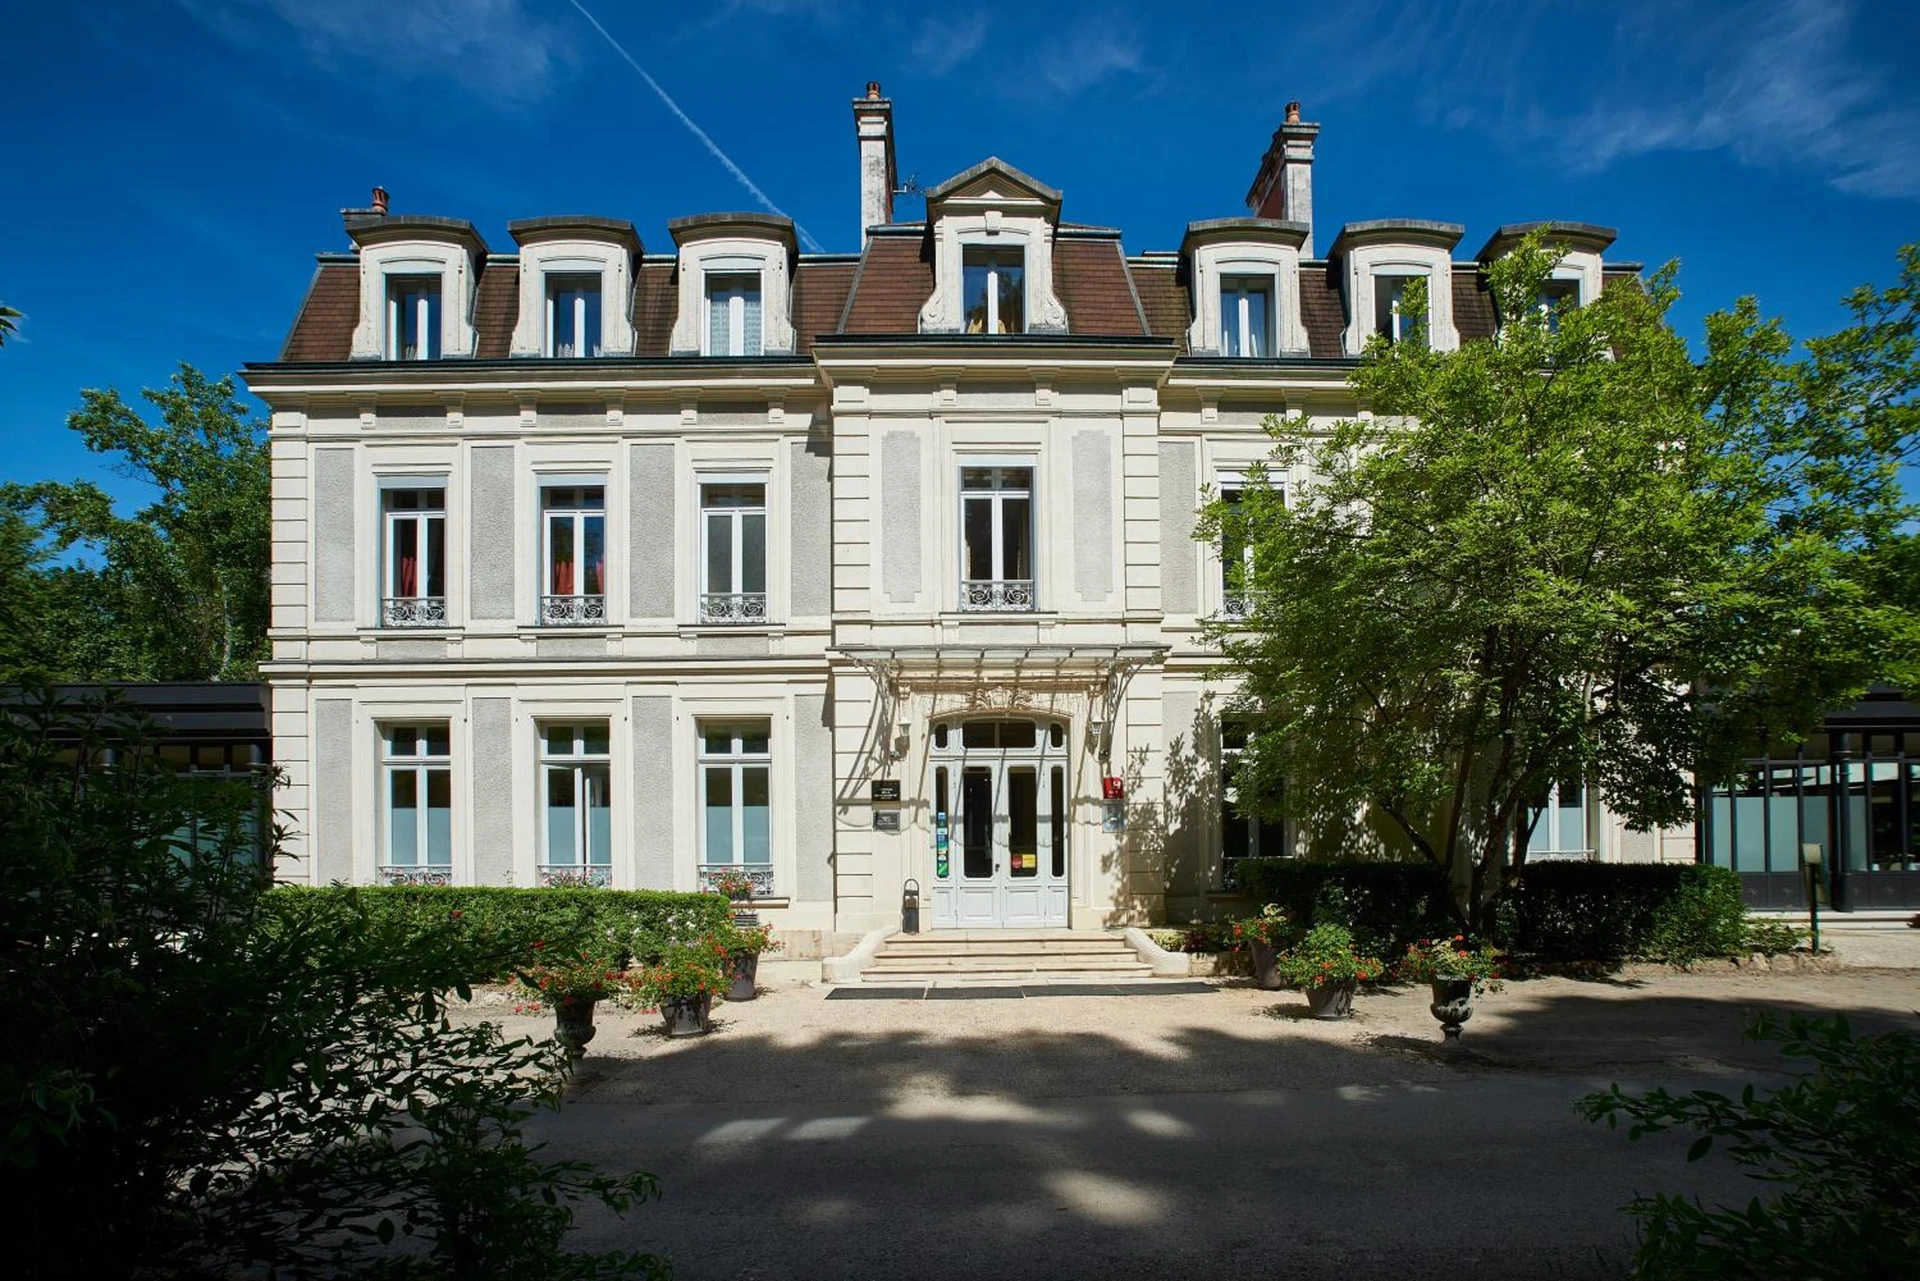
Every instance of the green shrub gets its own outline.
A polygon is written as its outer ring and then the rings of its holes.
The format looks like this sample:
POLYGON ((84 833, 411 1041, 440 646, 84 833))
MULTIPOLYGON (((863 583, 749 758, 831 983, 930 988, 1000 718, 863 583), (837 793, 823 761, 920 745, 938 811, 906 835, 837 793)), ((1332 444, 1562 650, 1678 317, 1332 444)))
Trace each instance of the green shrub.
POLYGON ((1745 914, 1738 875, 1730 869, 1700 864, 1621 864, 1557 862, 1529 865, 1505 892, 1498 916, 1502 944, 1510 950, 1539 960, 1616 962, 1631 959, 1684 963, 1706 957, 1737 954, 1744 944, 1745 914))
POLYGON ((1712 1090, 1674 1096, 1663 1088, 1635 1097, 1616 1085, 1575 1104, 1589 1120, 1630 1121, 1629 1138, 1679 1128, 1698 1133, 1687 1159, 1697 1160, 1722 1141, 1731 1160, 1770 1190, 1743 1207, 1704 1206, 1691 1196, 1641 1196, 1625 1207, 1641 1226, 1633 1275, 1646 1281, 1705 1281, 1709 1278, 1872 1278, 1910 1276, 1920 1252, 1920 1107, 1920 1036, 1900 1031, 1855 1037, 1843 1018, 1816 1020, 1762 1016, 1748 1025, 1747 1039, 1779 1041, 1784 1056, 1811 1061, 1812 1068, 1788 1084, 1761 1095, 1749 1084, 1737 1099, 1712 1090))
POLYGON ((1277 904, 1292 921, 1314 925, 1335 924, 1350 930, 1360 951, 1374 955, 1399 955, 1417 940, 1451 928, 1453 913, 1446 877, 1433 865, 1416 863, 1336 862, 1278 858, 1240 859, 1235 865, 1239 885, 1259 904, 1277 904))
POLYGON ((716 894, 569 887, 535 888, 463 886, 334 886, 320 887, 281 886, 265 895, 264 906, 270 915, 298 903, 307 911, 363 912, 383 926, 396 927, 409 937, 434 937, 465 954, 465 981, 479 982, 505 978, 514 966, 533 962, 541 952, 571 954, 585 947, 619 961, 656 959, 674 943, 688 941, 721 928, 731 920, 728 900, 716 894))
POLYGON ((1786 922, 1771 918, 1751 917, 1745 923, 1745 935, 1743 950, 1768 956, 1792 953, 1805 939, 1800 930, 1786 922))

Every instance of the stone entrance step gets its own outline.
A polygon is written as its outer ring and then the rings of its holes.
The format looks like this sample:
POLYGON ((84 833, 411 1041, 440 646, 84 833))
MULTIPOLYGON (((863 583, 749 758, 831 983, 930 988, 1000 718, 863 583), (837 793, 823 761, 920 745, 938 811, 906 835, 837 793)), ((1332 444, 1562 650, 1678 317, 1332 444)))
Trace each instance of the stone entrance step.
POLYGON ((1153 979, 1152 970, 1120 936, 1097 931, 1039 930, 967 930, 915 935, 897 934, 887 939, 861 973, 860 983, 874 985, 986 985, 1018 983, 1128 982, 1153 979))

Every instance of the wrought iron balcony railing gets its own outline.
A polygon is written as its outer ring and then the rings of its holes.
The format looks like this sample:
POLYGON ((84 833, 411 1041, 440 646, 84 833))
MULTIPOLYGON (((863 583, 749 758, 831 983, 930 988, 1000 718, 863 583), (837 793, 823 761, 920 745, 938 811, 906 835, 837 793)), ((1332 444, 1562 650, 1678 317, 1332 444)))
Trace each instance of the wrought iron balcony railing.
POLYGON ((759 624, 767 621, 767 597, 765 593, 702 593, 699 603, 699 621, 704 624, 759 624))
POLYGON ((583 887, 606 888, 611 886, 611 868, 605 865, 555 864, 540 864, 537 869, 538 884, 543 887, 583 887))
POLYGON ((442 627, 448 623, 446 597, 401 597, 382 599, 381 622, 384 628, 442 627))
POLYGON ((542 596, 540 623, 544 626, 598 626, 607 623, 606 599, 605 595, 542 596))
POLYGON ((384 864, 377 867, 377 879, 380 884, 389 885, 446 886, 452 884, 452 868, 444 865, 400 865, 384 864))
POLYGON ((1034 580, 961 580, 958 608, 964 611, 996 612, 1033 611, 1035 606, 1034 580))
POLYGON ((1230 591, 1224 594, 1217 616, 1222 621, 1244 621, 1253 617, 1258 611, 1261 601, 1258 593, 1243 591, 1230 591))
POLYGON ((712 877, 722 873, 747 876, 753 887, 752 894, 755 899, 770 898, 774 896, 775 883, 773 870, 769 864, 700 864, 699 869, 699 882, 702 890, 712 891, 712 877))

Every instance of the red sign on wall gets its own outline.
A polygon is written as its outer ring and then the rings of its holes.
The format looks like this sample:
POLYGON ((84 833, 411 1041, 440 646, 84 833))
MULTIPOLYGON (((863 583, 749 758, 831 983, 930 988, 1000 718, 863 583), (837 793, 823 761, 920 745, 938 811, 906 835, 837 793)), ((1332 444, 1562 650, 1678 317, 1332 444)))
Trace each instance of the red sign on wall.
POLYGON ((1102 793, 1103 799, 1114 800, 1125 798, 1125 787, 1123 778, 1112 776, 1102 778, 1102 793))

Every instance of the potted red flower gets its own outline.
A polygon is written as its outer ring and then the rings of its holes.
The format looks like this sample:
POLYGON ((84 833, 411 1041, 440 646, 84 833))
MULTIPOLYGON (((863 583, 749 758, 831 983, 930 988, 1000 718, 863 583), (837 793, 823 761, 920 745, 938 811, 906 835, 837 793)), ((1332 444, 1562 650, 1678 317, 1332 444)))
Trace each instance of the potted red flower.
POLYGON ((1275 971, 1275 964, 1281 949, 1297 938, 1297 931, 1283 909, 1274 904, 1267 904, 1258 916, 1234 919, 1226 922, 1223 931, 1224 942, 1232 949, 1244 949, 1249 952, 1254 980, 1259 988, 1276 991, 1283 985, 1275 971))
POLYGON ((1424 939, 1412 945, 1395 968, 1398 975, 1412 981, 1428 982, 1431 990, 1430 1012, 1442 1024, 1444 1040, 1457 1040, 1464 1022, 1471 1016, 1472 997, 1501 988, 1499 953, 1489 945, 1473 943, 1463 934, 1447 939, 1424 939))
POLYGON ((572 1059, 578 1060, 597 1031, 593 1022, 596 1003, 623 991, 628 981, 620 968, 608 958, 583 949, 576 958, 551 960, 515 971, 513 985, 517 1013, 532 1013, 551 1006, 555 1014, 555 1040, 567 1049, 572 1059))
POLYGON ((1376 980, 1385 970, 1379 958, 1358 954, 1350 931, 1342 926, 1327 924, 1310 929, 1300 943, 1284 952, 1275 963, 1276 974, 1287 986, 1305 990, 1313 1018, 1340 1019, 1351 1016, 1352 999, 1358 982, 1376 980))
POLYGON ((772 927, 768 925, 745 927, 726 925, 716 931, 712 939, 718 944, 730 985, 725 995, 726 1001, 739 1002, 754 1000, 756 993, 757 967, 760 955, 765 952, 779 950, 782 944, 772 937, 772 927))
POLYGON ((636 978, 633 989, 638 1000, 660 1011, 669 1038, 709 1033, 713 1000, 730 986, 731 979, 725 968, 725 948, 710 940, 694 946, 678 945, 670 948, 660 960, 645 967, 636 978))

